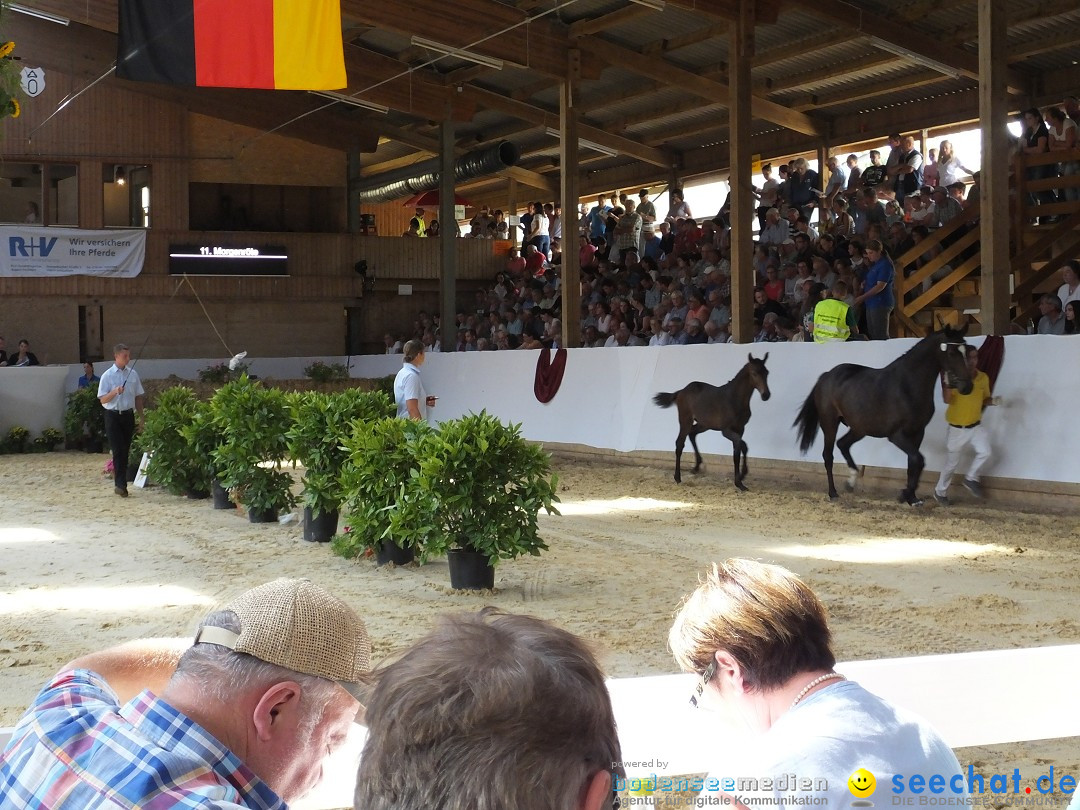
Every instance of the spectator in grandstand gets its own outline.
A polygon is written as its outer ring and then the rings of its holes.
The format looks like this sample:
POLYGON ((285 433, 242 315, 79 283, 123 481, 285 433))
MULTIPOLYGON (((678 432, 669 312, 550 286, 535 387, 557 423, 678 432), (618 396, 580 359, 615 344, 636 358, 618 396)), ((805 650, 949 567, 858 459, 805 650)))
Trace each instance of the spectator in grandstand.
POLYGON ((923 184, 923 156, 915 147, 915 139, 909 135, 902 138, 900 144, 900 153, 896 164, 893 170, 896 180, 894 188, 896 201, 902 205, 905 197, 919 190, 923 184))
POLYGON ((927 152, 927 157, 923 167, 923 183, 932 188, 938 186, 940 182, 939 168, 936 161, 937 155, 937 150, 931 147, 927 152))
POLYGON ((937 163, 939 178, 938 185, 948 187, 954 183, 959 182, 964 174, 973 174, 972 170, 968 169, 962 162, 959 157, 954 154, 952 141, 942 140, 939 145, 938 159, 937 163))
POLYGON ((1064 333, 1070 335, 1080 334, 1080 299, 1076 299, 1068 302, 1065 306, 1064 316, 1065 318, 1065 324, 1064 333))
POLYGON ((817 198, 820 193, 818 172, 810 169, 806 159, 799 157, 793 163, 792 172, 788 181, 787 200, 790 206, 798 208, 800 213, 808 218, 816 203, 817 198))
POLYGON ((1057 295, 1047 294, 1040 297, 1039 306, 1041 315, 1037 328, 1037 333, 1043 335, 1064 335, 1065 319, 1063 314, 1061 301, 1057 295))
MULTIPOLYGON (((1049 131, 1039 110, 1033 107, 1024 111, 1021 117, 1025 129, 1019 139, 1019 148, 1025 156, 1036 156, 1049 151, 1049 131)), ((1041 180, 1053 176, 1054 170, 1052 166, 1048 165, 1030 166, 1026 171, 1027 180, 1041 180)), ((1056 199, 1053 191, 1046 189, 1028 193, 1032 205, 1044 205, 1053 203, 1056 199)), ((1038 219, 1043 224, 1057 221, 1055 217, 1043 216, 1038 219)))
POLYGON ((865 305, 868 333, 871 340, 886 340, 889 336, 889 322, 892 310, 895 306, 894 289, 894 270, 891 260, 884 252, 882 244, 875 240, 868 243, 865 250, 870 265, 864 283, 864 292, 856 298, 855 303, 865 305))
MULTIPOLYGON (((691 703, 724 708, 722 714, 747 728, 723 766, 723 774, 749 775, 775 785, 774 777, 806 773, 827 781, 827 791, 813 794, 833 806, 851 806, 850 779, 854 770, 865 769, 873 774, 941 774, 947 784, 964 784, 964 776, 951 749, 925 721, 891 705, 836 672, 826 609, 809 587, 787 569, 750 560, 734 559, 711 566, 702 583, 684 602, 669 633, 669 646, 680 668, 699 677, 691 703)), ((741 788, 739 798, 749 806, 772 804, 791 807, 807 797, 762 787, 757 795, 747 795, 741 788)))
MULTIPOLYGON (((1077 124, 1058 107, 1052 107, 1047 110, 1047 117, 1049 141, 1048 143, 1050 152, 1063 152, 1075 150, 1077 144, 1077 124)), ((1058 175, 1064 178, 1072 178, 1080 172, 1080 162, 1073 160, 1067 160, 1057 164, 1058 175)), ((1080 186, 1074 185, 1060 189, 1059 198, 1064 201, 1075 201, 1080 200, 1080 186)))
POLYGON ((1062 274, 1063 282, 1057 291, 1059 301, 1064 302, 1072 301, 1080 298, 1080 262, 1073 260, 1069 260, 1062 268, 1062 274))

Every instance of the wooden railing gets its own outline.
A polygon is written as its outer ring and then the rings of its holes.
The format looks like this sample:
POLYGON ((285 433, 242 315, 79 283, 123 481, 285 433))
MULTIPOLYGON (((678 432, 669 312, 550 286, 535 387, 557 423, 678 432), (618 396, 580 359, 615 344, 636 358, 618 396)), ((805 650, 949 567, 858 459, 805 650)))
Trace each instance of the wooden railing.
MULTIPOLYGON (((1029 180, 1027 174, 1032 169, 1064 163, 1080 163, 1079 149, 1033 155, 1017 154, 1011 166, 1010 187, 1010 272, 1012 276, 1012 317, 1015 324, 1022 325, 1037 315, 1037 293, 1066 262, 1080 254, 1080 200, 1034 202, 1032 196, 1042 192, 1075 189, 1080 196, 1080 173, 1029 180)), ((894 260, 896 268, 897 318, 903 330, 914 335, 926 335, 929 325, 918 322, 916 315, 937 303, 960 282, 969 278, 981 279, 982 259, 979 249, 981 238, 980 206, 975 202, 967 207, 962 214, 941 228, 931 231, 927 238, 894 260), (937 252, 935 256, 905 277, 904 269, 915 264, 924 255, 937 252), (948 273, 922 290, 924 283, 946 267, 951 268, 948 273)))

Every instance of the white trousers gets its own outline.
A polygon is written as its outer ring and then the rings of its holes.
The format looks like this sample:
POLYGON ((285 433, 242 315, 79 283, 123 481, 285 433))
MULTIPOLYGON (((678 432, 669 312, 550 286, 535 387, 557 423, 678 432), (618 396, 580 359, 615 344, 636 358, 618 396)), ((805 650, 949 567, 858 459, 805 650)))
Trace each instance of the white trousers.
POLYGON ((946 496, 953 475, 959 465, 960 455, 969 445, 974 453, 974 457, 965 477, 975 481, 979 481, 979 472, 990 456, 990 446, 985 427, 981 424, 971 428, 957 428, 950 425, 947 432, 946 461, 935 489, 936 493, 941 496, 946 496))

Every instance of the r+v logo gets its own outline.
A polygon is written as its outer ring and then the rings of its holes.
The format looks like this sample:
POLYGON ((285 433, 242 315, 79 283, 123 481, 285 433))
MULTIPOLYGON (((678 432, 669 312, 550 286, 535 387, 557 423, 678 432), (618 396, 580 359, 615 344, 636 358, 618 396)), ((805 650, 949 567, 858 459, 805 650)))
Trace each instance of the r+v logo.
POLYGON ((12 235, 9 239, 9 256, 26 258, 37 257, 45 258, 49 256, 58 240, 57 237, 49 238, 45 237, 27 238, 12 235))

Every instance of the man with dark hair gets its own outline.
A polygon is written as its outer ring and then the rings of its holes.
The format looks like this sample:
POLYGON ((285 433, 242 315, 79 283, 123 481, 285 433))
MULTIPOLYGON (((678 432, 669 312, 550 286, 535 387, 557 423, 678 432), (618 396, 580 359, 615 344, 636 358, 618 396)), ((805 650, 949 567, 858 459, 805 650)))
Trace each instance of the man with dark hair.
POLYGON ((160 639, 132 643, 72 660, 41 692, 16 728, 0 762, 0 802, 4 807, 79 810, 90 808, 252 808, 282 810, 311 790, 318 781, 326 754, 342 743, 361 709, 357 696, 365 690, 372 644, 363 623, 350 607, 307 580, 280 579, 246 591, 225 608, 206 617, 192 643, 160 639))
POLYGON ((943 399, 947 406, 945 417, 948 427, 946 442, 946 460, 934 492, 935 501, 942 505, 949 506, 948 491, 953 475, 959 464, 961 454, 968 446, 973 450, 974 456, 963 482, 964 487, 977 498, 983 498, 983 491, 979 476, 980 470, 989 459, 991 451, 989 437, 981 423, 984 409, 994 403, 988 375, 978 369, 978 348, 967 344, 964 348, 966 361, 973 385, 972 389, 967 395, 949 386, 947 377, 942 373, 942 387, 943 399))
MULTIPOLYGON (((966 785, 955 755, 927 722, 893 706, 836 672, 825 607, 811 589, 793 573, 781 567, 744 559, 732 559, 712 566, 701 585, 685 600, 669 634, 669 646, 679 667, 700 677, 691 702, 724 707, 723 715, 740 719, 744 725, 736 756, 722 763, 724 774, 752 776, 754 785, 748 789, 737 787, 742 803, 788 807, 808 803, 807 798, 832 807, 851 807, 850 778, 862 768, 875 775, 880 789, 896 775, 940 774, 946 785, 955 785, 957 804, 964 804, 966 785), (791 774, 813 778, 814 790, 802 791, 787 778, 791 774)), ((902 784, 896 795, 907 798, 916 790, 907 792, 902 784)))
POLYGON ((139 427, 142 423, 145 393, 138 374, 133 367, 129 368, 130 351, 127 345, 119 343, 114 346, 114 365, 101 375, 98 385, 98 398, 105 410, 104 418, 106 433, 112 454, 115 491, 121 497, 128 497, 127 482, 128 461, 131 445, 136 429, 135 414, 137 410, 139 427))
POLYGON ((434 631, 380 673, 366 709, 368 734, 360 763, 354 800, 356 810, 412 810, 436 807, 449 810, 610 810, 613 798, 613 776, 622 781, 621 755, 612 707, 603 676, 590 650, 575 636, 542 620, 486 608, 478 613, 441 617, 434 631))

